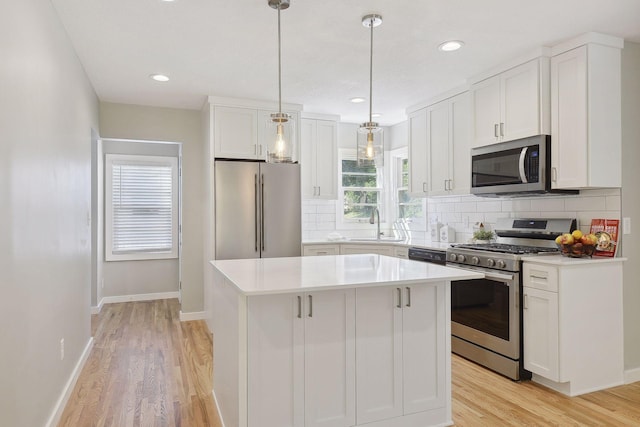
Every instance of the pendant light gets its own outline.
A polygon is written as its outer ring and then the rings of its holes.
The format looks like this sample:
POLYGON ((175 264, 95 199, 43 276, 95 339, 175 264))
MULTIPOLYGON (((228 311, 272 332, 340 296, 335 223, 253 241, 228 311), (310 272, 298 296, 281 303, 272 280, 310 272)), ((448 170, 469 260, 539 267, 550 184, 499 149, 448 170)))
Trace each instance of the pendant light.
POLYGON ((277 113, 272 113, 267 121, 268 136, 266 161, 273 163, 292 163, 294 158, 295 141, 294 140, 294 122, 289 114, 282 112, 281 65, 281 37, 280 14, 281 10, 286 10, 290 5, 290 0, 268 0, 268 5, 272 8, 277 10, 278 14, 278 92, 279 101, 277 113))
POLYGON ((381 167, 384 162, 383 131, 381 127, 377 123, 372 121, 372 85, 373 63, 373 28, 382 24, 382 16, 375 14, 370 14, 362 17, 362 25, 370 29, 370 72, 369 113, 369 121, 361 124, 358 130, 357 147, 357 162, 359 166, 372 166, 381 167))

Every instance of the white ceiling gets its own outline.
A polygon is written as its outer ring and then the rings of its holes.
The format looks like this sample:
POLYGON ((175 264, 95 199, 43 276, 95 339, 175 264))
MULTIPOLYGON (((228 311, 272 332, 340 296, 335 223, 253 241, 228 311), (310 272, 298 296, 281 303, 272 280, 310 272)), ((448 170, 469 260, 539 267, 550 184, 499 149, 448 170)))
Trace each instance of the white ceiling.
MULTIPOLYGON (((542 46, 549 46, 589 31, 601 32, 640 43, 640 0, 291 0, 291 7, 282 13, 282 44, 283 102, 302 104, 308 112, 338 114, 347 122, 364 122, 368 117, 368 103, 350 104, 349 99, 357 96, 368 97, 369 59, 369 30, 361 25, 362 16, 374 12, 383 15, 383 24, 374 30, 373 110, 382 114, 378 121, 386 126, 405 120, 405 109, 464 83, 467 78, 542 46), (447 54, 436 50, 439 43, 452 39, 464 40, 463 50, 447 54)), ((192 109, 200 109, 208 95, 277 101, 277 12, 267 6, 267 0, 177 0, 170 2, 155 0, 52 0, 101 101, 192 109), (147 76, 153 73, 167 74, 172 80, 167 83, 156 83, 147 76)))

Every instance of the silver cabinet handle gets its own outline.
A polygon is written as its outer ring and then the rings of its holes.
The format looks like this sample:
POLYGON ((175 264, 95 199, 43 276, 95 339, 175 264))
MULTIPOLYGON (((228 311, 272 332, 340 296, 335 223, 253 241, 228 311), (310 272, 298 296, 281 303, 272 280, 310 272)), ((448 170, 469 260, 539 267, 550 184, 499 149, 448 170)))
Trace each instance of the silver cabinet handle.
POLYGON ((326 255, 329 253, 326 251, 319 251, 318 250, 317 255, 326 255))
POLYGON ((313 315, 313 302, 312 295, 310 295, 308 296, 309 302, 309 312, 308 316, 310 319, 313 315))
POLYGON ((396 307, 398 308, 402 308, 402 292, 401 288, 398 287, 397 290, 398 301, 396 307))
POLYGON ((498 130, 498 126, 500 126, 496 123, 495 125, 494 123, 494 135, 497 139, 499 137, 498 130))
POLYGON ((261 177, 261 231, 260 229, 261 237, 261 248, 263 252, 265 249, 264 228, 264 174, 262 174, 261 177))
POLYGON ((445 179, 444 182, 444 190, 447 191, 448 189, 448 180, 445 179))
POLYGON ((528 309, 528 296, 529 295, 525 294, 523 300, 523 309, 528 309))
POLYGON ((255 244, 255 252, 258 252, 258 220, 259 222, 258 215, 258 178, 257 174, 254 174, 254 204, 255 222, 254 226, 255 244))
POLYGON ((318 194, 316 195, 320 196, 321 194, 321 187, 320 186, 316 187, 318 188, 318 194))
POLYGON ((422 191, 426 193, 427 189, 426 191, 426 182, 423 182, 423 189, 422 191))
POLYGON ((254 155, 257 155, 258 145, 256 144, 254 144, 254 155))
POLYGON ((504 136, 504 124, 502 121, 500 124, 500 135, 503 136, 504 136))
POLYGON ((551 178, 553 182, 556 182, 557 180, 557 169, 556 167, 552 167, 551 170, 551 178))
POLYGON ((411 307, 411 289, 410 287, 406 287, 407 293, 407 300, 406 307, 411 307))
POLYGON ((449 181, 449 191, 452 191, 453 189, 453 180, 451 179, 447 180, 449 181))
POLYGON ((297 296, 298 304, 298 311, 297 318, 302 318, 302 296, 297 296))

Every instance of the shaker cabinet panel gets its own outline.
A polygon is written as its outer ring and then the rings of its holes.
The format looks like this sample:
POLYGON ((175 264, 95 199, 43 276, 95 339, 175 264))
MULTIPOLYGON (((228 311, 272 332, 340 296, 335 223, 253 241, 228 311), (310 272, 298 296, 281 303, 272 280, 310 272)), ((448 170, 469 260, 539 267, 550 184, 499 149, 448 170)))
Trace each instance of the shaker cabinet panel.
POLYGON ((261 154, 266 155, 263 147, 258 144, 258 113, 255 109, 231 107, 214 106, 214 138, 215 158, 259 159, 261 154))
POLYGON ((409 191, 413 196, 423 197, 427 195, 428 176, 427 165, 427 116, 426 109, 422 109, 412 113, 409 118, 409 191))
POLYGON ((301 166, 302 188, 302 197, 306 199, 337 199, 337 122, 326 120, 301 119, 301 166))

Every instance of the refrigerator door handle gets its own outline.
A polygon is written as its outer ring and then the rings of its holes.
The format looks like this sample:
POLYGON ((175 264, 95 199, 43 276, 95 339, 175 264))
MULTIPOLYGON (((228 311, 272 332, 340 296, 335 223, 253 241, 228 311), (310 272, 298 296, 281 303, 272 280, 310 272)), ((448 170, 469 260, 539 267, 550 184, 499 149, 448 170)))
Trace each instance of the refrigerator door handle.
POLYGON ((255 247, 255 251, 258 252, 258 175, 254 173, 254 208, 255 218, 254 225, 255 247))
POLYGON ((260 229, 261 237, 261 250, 263 251, 265 250, 264 227, 264 174, 261 174, 261 210, 260 215, 261 225, 260 229))

